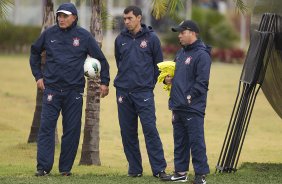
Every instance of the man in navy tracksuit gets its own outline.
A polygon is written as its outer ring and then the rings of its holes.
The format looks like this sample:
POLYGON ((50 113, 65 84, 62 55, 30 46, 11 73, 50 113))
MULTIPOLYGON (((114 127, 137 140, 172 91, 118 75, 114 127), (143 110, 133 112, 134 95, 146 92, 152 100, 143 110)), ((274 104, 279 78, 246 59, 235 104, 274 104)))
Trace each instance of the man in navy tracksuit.
POLYGON ((191 150, 192 160, 195 173, 194 184, 205 184, 206 182, 205 175, 209 173, 209 167, 207 162, 206 149, 204 137, 204 119, 206 104, 209 79, 211 62, 210 53, 210 47, 206 46, 198 37, 199 29, 196 23, 190 20, 182 21, 179 26, 172 28, 172 31, 179 32, 178 38, 183 48, 178 51, 175 58, 176 66, 175 73, 173 79, 168 75, 165 79, 165 84, 172 84, 171 92, 169 102, 169 106, 172 111, 172 117, 174 141, 174 157, 175 173, 170 178, 166 178, 166 180, 175 181, 187 181, 187 171, 189 170, 190 154, 191 150))
POLYGON ((162 145, 156 126, 155 106, 153 90, 155 86, 159 72, 158 70, 157 63, 163 61, 162 53, 159 39, 153 31, 151 27, 141 24, 141 20, 142 14, 141 9, 135 6, 129 6, 124 11, 123 17, 126 28, 118 35, 115 41, 115 55, 118 71, 113 85, 116 87, 116 94, 118 109, 118 114, 124 151, 129 164, 128 176, 134 177, 138 177, 142 176, 143 169, 138 137, 138 116, 140 119, 145 138, 146 146, 152 170, 154 176, 160 178, 168 176, 165 173, 166 163, 163 150, 162 145))
POLYGON ((31 47, 30 64, 33 75, 37 83, 37 87, 44 91, 42 106, 41 123, 38 135, 37 146, 37 171, 36 176, 43 176, 47 174, 51 171, 54 162, 55 136, 55 129, 60 112, 62 113, 63 121, 63 133, 61 143, 61 150, 59 164, 59 170, 62 175, 69 176, 77 151, 81 129, 81 121, 83 98, 82 94, 84 90, 85 82, 83 64, 88 55, 99 60, 101 64, 101 86, 100 84, 101 97, 105 97, 108 93, 109 77, 109 65, 104 55, 92 35, 86 30, 77 25, 77 11, 75 6, 70 3, 61 4, 56 13, 56 18, 57 24, 48 29, 41 34, 39 38, 31 47), (44 71, 41 71, 41 52, 46 50, 46 63, 44 67, 44 71))

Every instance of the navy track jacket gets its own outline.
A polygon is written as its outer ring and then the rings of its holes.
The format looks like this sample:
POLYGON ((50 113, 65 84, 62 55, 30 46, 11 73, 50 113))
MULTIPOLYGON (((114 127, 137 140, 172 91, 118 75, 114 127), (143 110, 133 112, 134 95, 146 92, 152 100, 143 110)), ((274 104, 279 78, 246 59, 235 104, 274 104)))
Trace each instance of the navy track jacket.
POLYGON ((175 73, 174 77, 172 81, 172 85, 171 94, 169 102, 169 106, 171 110, 179 110, 193 112, 203 115, 205 114, 206 103, 210 72, 211 63, 210 52, 211 48, 198 39, 193 44, 186 46, 179 50, 177 54, 175 59, 176 65, 175 73), (191 103, 188 103, 187 96, 191 95, 191 103))
POLYGON ((109 65, 105 57, 93 36, 86 30, 76 25, 76 20, 71 27, 66 29, 60 29, 58 25, 55 25, 44 31, 36 42, 31 47, 30 64, 33 76, 34 76, 36 81, 43 77, 45 86, 47 86, 53 89, 63 90, 74 89, 83 89, 85 84, 84 71, 83 66, 88 53, 88 55, 99 60, 101 64, 101 70, 100 74, 101 80, 101 84, 109 85, 109 65), (44 67, 44 71, 41 70, 41 52, 46 50, 46 63, 44 67))
POLYGON ((115 41, 115 55, 118 72, 114 82, 114 87, 121 89, 131 92, 138 91, 144 91, 153 90, 155 86, 159 72, 157 65, 157 63, 162 62, 163 58, 160 41, 157 36, 154 32, 151 27, 147 27, 145 24, 141 24, 142 28, 143 29, 134 36, 125 28, 117 37, 115 41))

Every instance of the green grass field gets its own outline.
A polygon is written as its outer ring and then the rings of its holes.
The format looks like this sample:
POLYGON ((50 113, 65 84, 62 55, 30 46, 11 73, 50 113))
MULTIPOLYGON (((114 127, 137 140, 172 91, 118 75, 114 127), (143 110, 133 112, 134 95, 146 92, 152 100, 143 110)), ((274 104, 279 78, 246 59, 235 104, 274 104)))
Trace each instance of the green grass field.
MULTIPOLYGON (((75 174, 71 177, 63 178, 58 174, 58 157, 60 149, 57 145, 55 161, 51 176, 39 178, 33 176, 36 169, 36 144, 26 144, 29 134, 35 107, 36 85, 29 67, 28 55, 16 56, 1 56, 0 58, 0 172, 0 183, 90 183, 163 183, 152 177, 146 152, 142 130, 140 130, 140 139, 144 170, 144 177, 136 179, 126 177, 127 171, 127 162, 124 156, 117 116, 117 111, 115 99, 115 88, 110 84, 110 95, 101 100, 100 131, 100 153, 102 166, 79 166, 80 154, 83 135, 83 127, 79 149, 72 172, 75 174)), ((239 170, 234 174, 214 174, 216 165, 226 132, 237 91, 242 65, 215 63, 212 64, 205 128, 207 151, 211 173, 208 177, 208 183, 236 184, 240 183, 281 183, 282 179, 281 173, 282 167, 282 122, 266 100, 262 92, 259 92, 239 162, 239 170)), ((157 84, 155 91, 155 97, 157 113, 157 125, 163 144, 166 159, 168 164, 167 171, 173 172, 173 143, 171 119, 171 113, 167 107, 168 93, 162 90, 162 84, 157 84)), ((110 60, 111 72, 111 80, 113 80, 116 70, 114 60, 110 60)), ((59 137, 61 135, 61 118, 58 122, 59 137)), ((193 169, 190 165, 190 171, 191 181, 193 177, 193 169)), ((82 121, 84 123, 84 113, 82 121)))

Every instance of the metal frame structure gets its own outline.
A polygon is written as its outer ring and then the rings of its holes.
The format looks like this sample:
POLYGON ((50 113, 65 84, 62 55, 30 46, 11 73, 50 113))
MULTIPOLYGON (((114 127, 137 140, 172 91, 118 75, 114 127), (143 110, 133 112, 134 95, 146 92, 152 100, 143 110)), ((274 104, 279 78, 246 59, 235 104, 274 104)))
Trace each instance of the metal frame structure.
POLYGON ((237 171, 237 167, 238 161, 240 156, 250 120, 257 95, 263 83, 268 64, 270 60, 275 43, 275 35, 278 34, 277 29, 281 22, 281 18, 279 15, 272 13, 265 13, 262 17, 258 30, 254 31, 251 38, 251 42, 248 51, 243 69, 241 75, 239 83, 238 91, 231 117, 229 123, 224 141, 219 158, 216 168, 216 172, 225 172, 229 173, 237 171))

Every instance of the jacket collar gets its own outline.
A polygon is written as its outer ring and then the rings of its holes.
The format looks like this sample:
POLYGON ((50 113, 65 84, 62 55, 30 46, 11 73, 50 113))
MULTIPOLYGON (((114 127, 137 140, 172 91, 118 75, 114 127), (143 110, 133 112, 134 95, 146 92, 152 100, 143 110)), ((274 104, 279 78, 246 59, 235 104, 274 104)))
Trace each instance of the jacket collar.
POLYGON ((135 38, 139 37, 149 32, 153 31, 152 28, 153 27, 148 26, 148 28, 145 24, 141 24, 141 28, 139 32, 138 31, 136 35, 131 34, 129 30, 126 28, 124 28, 121 32, 122 35, 129 36, 135 38))

